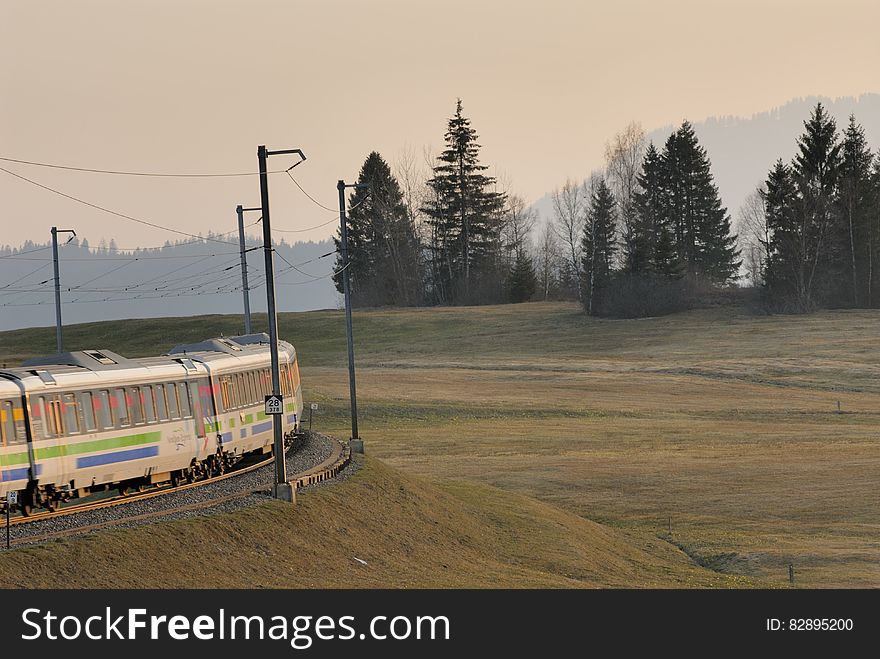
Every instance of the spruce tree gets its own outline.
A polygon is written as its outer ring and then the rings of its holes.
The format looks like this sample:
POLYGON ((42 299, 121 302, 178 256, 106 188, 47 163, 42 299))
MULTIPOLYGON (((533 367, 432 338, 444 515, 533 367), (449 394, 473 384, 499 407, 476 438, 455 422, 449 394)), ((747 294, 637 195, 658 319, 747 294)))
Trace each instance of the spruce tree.
POLYGON ((496 180, 482 173, 489 168, 480 163, 476 131, 470 125, 470 120, 462 114, 462 103, 458 98, 455 115, 449 119, 445 136, 446 146, 433 170, 433 176, 427 183, 433 194, 424 208, 432 239, 430 246, 432 260, 433 290, 439 303, 465 303, 488 300, 475 300, 472 295, 476 280, 494 271, 499 247, 500 218, 506 195, 491 190, 496 180))
POLYGON ((509 276, 509 300, 514 303, 524 302, 530 300, 536 291, 537 285, 537 277, 532 259, 525 250, 520 250, 517 254, 509 276))
MULTIPOLYGON (((349 211, 346 218, 348 234, 349 270, 353 304, 360 306, 409 305, 421 301, 420 247, 415 228, 407 212, 400 187, 387 163, 378 152, 371 152, 360 169, 358 183, 367 187, 355 189, 349 200, 349 211)), ((342 292, 341 255, 337 260, 335 280, 338 291, 342 292)))
POLYGON ((802 252, 801 228, 797 213, 797 192, 791 169, 780 158, 768 175, 763 194, 765 217, 769 242, 765 247, 768 257, 763 276, 767 293, 774 305, 788 306, 794 303, 801 309, 809 307, 810 301, 807 289, 806 266, 802 252))
POLYGON ((736 245, 736 236, 732 234, 730 217, 722 203, 711 173, 711 165, 706 151, 699 143, 691 124, 686 121, 667 141, 663 154, 664 170, 663 184, 667 217, 671 224, 679 258, 691 277, 702 277, 713 283, 723 285, 735 278, 741 263, 736 245))
POLYGON ((680 279, 683 275, 683 267, 678 257, 678 254, 674 243, 673 234, 670 228, 666 223, 660 224, 653 252, 651 264, 652 268, 652 272, 661 277, 668 279, 680 279))
POLYGON ((827 113, 821 103, 818 103, 809 120, 805 122, 805 132, 798 140, 798 152, 791 167, 797 192, 798 219, 802 227, 800 239, 803 245, 801 252, 803 275, 801 302, 804 309, 812 308, 816 303, 827 303, 837 299, 845 290, 841 290, 840 281, 844 281, 846 248, 841 231, 835 229, 836 217, 835 200, 839 178, 841 148, 835 122, 827 113))
POLYGON ((616 250, 615 228, 617 219, 613 194, 603 178, 598 179, 593 193, 582 240, 582 277, 583 303, 588 314, 595 315, 601 312, 605 294, 611 279, 614 254, 616 250))
POLYGON ((874 233, 870 218, 872 203, 872 173, 873 155, 868 147, 863 128, 850 116, 849 124, 845 132, 841 153, 839 189, 839 227, 842 231, 848 250, 849 271, 853 306, 871 305, 872 291, 871 281, 874 267, 873 250, 877 237, 874 233))
POLYGON ((640 190, 637 194, 638 232, 638 244, 644 248, 644 255, 639 259, 639 263, 646 260, 644 271, 672 278, 679 278, 682 273, 682 267, 678 255, 669 212, 669 187, 666 179, 667 173, 665 160, 652 142, 646 150, 639 179, 640 190))

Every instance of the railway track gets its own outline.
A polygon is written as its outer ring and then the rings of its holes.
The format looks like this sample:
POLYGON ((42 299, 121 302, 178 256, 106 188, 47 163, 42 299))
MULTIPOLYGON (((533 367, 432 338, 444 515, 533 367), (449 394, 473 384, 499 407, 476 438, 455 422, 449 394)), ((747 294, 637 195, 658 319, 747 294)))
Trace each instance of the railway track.
POLYGON ((222 475, 212 477, 191 483, 175 486, 165 486, 139 493, 120 495, 79 504, 73 504, 51 512, 47 511, 24 516, 20 515, 11 518, 10 525, 14 526, 38 522, 100 509, 126 505, 177 492, 184 491, 249 473, 271 463, 273 459, 271 456, 257 463, 230 471, 222 475))
MULTIPOLYGON (((41 513, 27 517, 12 518, 11 525, 27 527, 31 523, 44 522, 85 513, 143 502, 152 499, 184 492, 214 484, 256 471, 271 464, 273 460, 271 456, 264 460, 209 479, 173 487, 165 487, 155 490, 131 495, 114 497, 67 507, 53 512, 41 513)), ((239 492, 205 498, 199 501, 134 515, 119 515, 115 518, 92 524, 87 524, 45 533, 24 534, 11 540, 11 545, 28 544, 106 528, 125 523, 147 521, 172 514, 210 508, 220 504, 254 495, 267 495, 271 492, 269 486, 244 488, 239 492)), ((348 465, 351 459, 350 448, 333 439, 330 455, 320 463, 291 476, 290 480, 297 490, 333 478, 348 465)))

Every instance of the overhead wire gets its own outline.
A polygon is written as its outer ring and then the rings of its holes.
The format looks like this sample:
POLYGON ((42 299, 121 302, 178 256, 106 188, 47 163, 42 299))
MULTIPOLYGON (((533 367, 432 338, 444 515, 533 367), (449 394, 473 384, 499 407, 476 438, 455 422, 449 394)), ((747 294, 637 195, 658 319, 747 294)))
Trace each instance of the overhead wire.
POLYGON ((35 186, 94 209, 141 224, 162 230, 203 240, 208 241, 226 244, 237 244, 233 242, 217 239, 210 237, 205 237, 176 229, 145 220, 98 205, 79 198, 30 179, 0 166, 0 170, 14 177, 27 182, 35 186))
MULTIPOLYGON (((180 178, 225 178, 234 177, 257 176, 259 172, 210 173, 181 173, 149 172, 114 170, 71 166, 26 160, 0 156, 0 161, 56 169, 92 173, 117 175, 147 177, 180 178)), ((280 173, 284 170, 275 170, 267 172, 269 174, 280 173)))
POLYGON ((34 274, 48 267, 49 267, 50 263, 44 263, 44 264, 13 281, 3 286, 0 286, 0 290, 4 290, 34 274))
MULTIPOLYGON (((316 205, 321 208, 335 214, 339 214, 340 209, 326 206, 317 201, 314 197, 305 190, 293 176, 289 169, 285 172, 290 179, 303 194, 316 205)), ((349 207, 348 211, 354 210, 366 201, 366 197, 353 206, 349 207)))

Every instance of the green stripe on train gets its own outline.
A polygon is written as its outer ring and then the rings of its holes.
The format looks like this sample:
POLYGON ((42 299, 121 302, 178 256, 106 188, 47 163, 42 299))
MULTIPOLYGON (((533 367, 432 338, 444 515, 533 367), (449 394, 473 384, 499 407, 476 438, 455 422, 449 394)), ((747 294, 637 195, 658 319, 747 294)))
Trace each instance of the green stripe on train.
MULTIPOLYGON (((161 431, 115 437, 99 440, 91 440, 54 446, 35 448, 35 460, 40 460, 56 458, 66 455, 75 455, 148 444, 159 442, 161 438, 161 431)), ((28 463, 28 456, 27 452, 5 455, 0 455, 0 466, 10 466, 28 463)))
POLYGON ((295 403, 288 403, 286 406, 286 412, 290 413, 295 412, 295 403))
POLYGON ((246 424, 250 424, 254 422, 254 419, 253 414, 246 414, 244 418, 244 423, 246 424))
POLYGON ((0 467, 14 466, 15 465, 28 463, 28 456, 27 452, 8 454, 4 455, 0 454, 0 467))

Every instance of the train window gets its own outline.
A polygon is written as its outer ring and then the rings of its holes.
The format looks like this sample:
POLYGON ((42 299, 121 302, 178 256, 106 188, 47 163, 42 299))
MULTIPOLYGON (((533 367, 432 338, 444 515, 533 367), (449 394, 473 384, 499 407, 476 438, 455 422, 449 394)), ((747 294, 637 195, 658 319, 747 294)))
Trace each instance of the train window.
POLYGON ((174 419, 180 418, 177 396, 177 388, 174 383, 169 383, 166 388, 169 418, 174 419))
POLYGON ((134 425, 139 425, 144 423, 144 417, 143 402, 140 389, 139 387, 132 387, 127 389, 127 394, 126 398, 131 416, 132 421, 134 425))
POLYGON ((244 386, 245 405, 249 405, 253 404, 254 400, 253 383, 249 372, 242 373, 243 388, 244 386))
POLYGON ((161 421, 165 421, 169 419, 168 415, 165 394, 165 386, 160 384, 153 387, 157 418, 161 421))
POLYGON ((148 423, 156 423, 156 416, 154 406, 154 401, 152 387, 150 386, 146 386, 141 388, 141 399, 144 407, 145 417, 145 421, 148 423))
POLYGON ((95 407, 93 401, 93 394, 90 392, 84 392, 80 394, 80 401, 85 428, 86 432, 93 432, 97 429, 96 422, 95 407))
POLYGON ((13 441, 15 434, 15 428, 14 424, 12 406, 11 402, 4 401, 0 407, 0 446, 6 446, 13 441))
MULTIPOLYGON (((203 404, 210 401, 204 396, 210 396, 210 388, 207 384, 207 380, 190 381, 188 388, 188 403, 191 414, 198 422, 196 425, 197 431, 203 428, 204 417, 210 415, 210 408, 203 409, 203 404), (200 387, 204 393, 200 396, 200 387)), ((205 436, 203 432, 198 436, 205 436)))
POLYGON ((96 415, 96 419, 99 429, 111 429, 115 426, 112 412, 110 394, 108 390, 98 391, 93 400, 96 415))
POLYGON ((47 438, 52 437, 51 430, 51 425, 49 419, 49 410, 44 397, 40 397, 32 398, 30 402, 31 406, 31 415, 35 430, 39 427, 42 437, 47 438))
POLYGON ((51 425, 51 430, 52 436, 58 437, 64 435, 64 426, 61 400, 56 399, 47 403, 47 409, 49 413, 46 418, 51 425))
POLYGON ((182 418, 190 418, 192 415, 190 402, 186 385, 185 383, 181 383, 178 387, 179 397, 180 413, 182 418))
POLYGON ((126 395, 124 390, 120 388, 114 390, 114 396, 111 401, 115 414, 116 420, 121 427, 129 426, 131 422, 129 415, 128 405, 126 401, 126 395))
POLYGON ((65 425, 68 434, 72 435, 81 433, 78 410, 79 405, 76 396, 76 394, 63 394, 63 403, 61 407, 64 413, 65 425))
POLYGON ((222 412, 230 407, 229 392, 229 384, 224 375, 221 379, 219 384, 220 388, 220 396, 217 401, 218 405, 218 412, 222 412))

